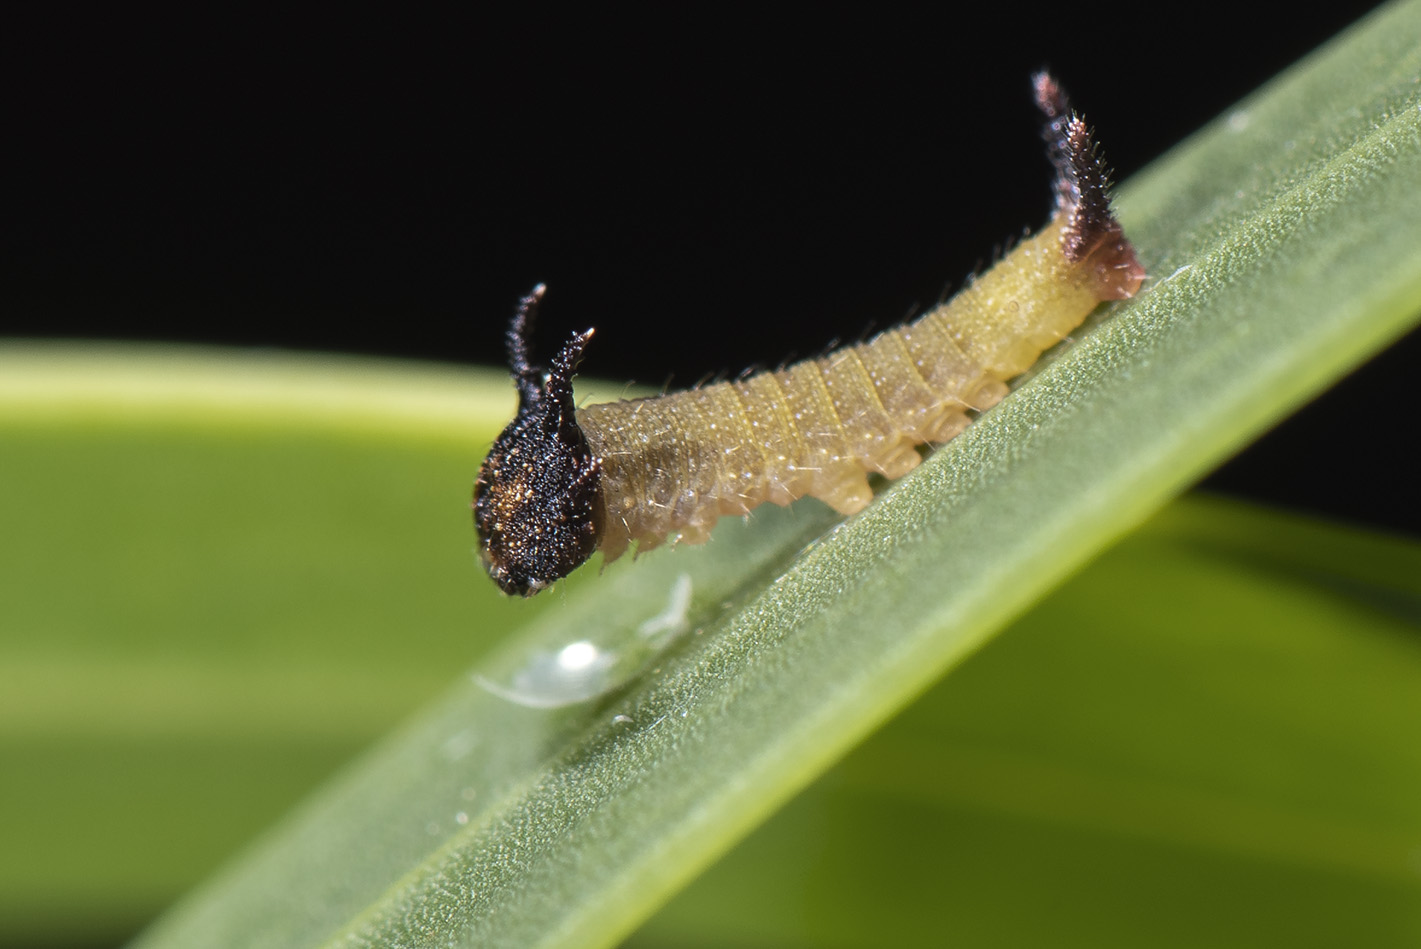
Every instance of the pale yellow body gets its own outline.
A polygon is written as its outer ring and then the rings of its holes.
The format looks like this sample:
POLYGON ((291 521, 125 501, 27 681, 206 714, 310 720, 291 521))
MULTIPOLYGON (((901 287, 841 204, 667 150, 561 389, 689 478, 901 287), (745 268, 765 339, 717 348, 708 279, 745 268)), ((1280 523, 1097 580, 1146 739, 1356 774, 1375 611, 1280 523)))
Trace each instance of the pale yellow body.
POLYGON ((1081 324, 1102 298, 1098 276, 1088 264, 1068 262, 1062 251, 1063 213, 953 297, 915 321, 859 344, 781 370, 659 397, 591 405, 577 411, 578 423, 601 465, 605 517, 599 546, 608 562, 624 552, 631 541, 648 550, 673 535, 683 542, 702 543, 720 515, 743 514, 765 501, 783 505, 803 496, 815 496, 845 515, 859 511, 871 500, 868 472, 899 478, 920 462, 916 445, 948 441, 970 423, 969 411, 988 409, 1007 393, 1006 382, 1032 366, 1043 352, 1081 324))

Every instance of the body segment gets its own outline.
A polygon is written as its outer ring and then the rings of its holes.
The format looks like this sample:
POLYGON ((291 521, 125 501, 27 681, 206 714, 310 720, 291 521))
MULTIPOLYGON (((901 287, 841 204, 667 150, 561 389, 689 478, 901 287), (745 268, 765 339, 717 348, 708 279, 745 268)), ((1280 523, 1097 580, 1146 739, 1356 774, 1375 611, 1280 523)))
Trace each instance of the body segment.
POLYGON ((1058 219, 953 298, 908 325, 882 333, 871 340, 785 369, 653 398, 597 404, 578 410, 577 419, 594 454, 601 459, 605 512, 600 548, 609 560, 634 541, 644 550, 677 533, 683 542, 702 542, 719 516, 745 513, 762 503, 787 504, 803 496, 815 496, 846 516, 863 508, 871 498, 868 472, 896 479, 918 465, 918 444, 946 442, 970 423, 968 412, 990 408, 1007 393, 1006 382, 1035 364, 1041 353, 1078 326, 1100 301, 1092 270, 1068 262, 1059 249, 1063 221, 1058 219))

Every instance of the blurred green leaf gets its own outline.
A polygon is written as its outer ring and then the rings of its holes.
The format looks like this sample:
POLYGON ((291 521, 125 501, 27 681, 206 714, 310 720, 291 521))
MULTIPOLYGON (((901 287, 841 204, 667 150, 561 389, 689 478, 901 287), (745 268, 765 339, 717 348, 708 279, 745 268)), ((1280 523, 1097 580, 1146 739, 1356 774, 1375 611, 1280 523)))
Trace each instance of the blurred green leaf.
POLYGON ((467 513, 470 472, 509 408, 506 380, 361 362, 109 347, 10 346, 0 347, 0 508, 0 584, 0 945, 111 940, 139 925, 361 748, 447 685, 449 678, 529 612, 478 582, 467 513))

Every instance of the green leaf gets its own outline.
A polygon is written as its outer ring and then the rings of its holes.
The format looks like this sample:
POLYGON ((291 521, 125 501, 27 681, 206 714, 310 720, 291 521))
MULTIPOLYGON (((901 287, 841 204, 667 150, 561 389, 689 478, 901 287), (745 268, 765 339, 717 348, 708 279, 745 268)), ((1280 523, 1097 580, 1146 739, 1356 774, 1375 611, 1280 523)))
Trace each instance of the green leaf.
POLYGON ((1416 859, 1421 837, 1421 746, 1413 738, 1421 715, 1421 545, 1307 523, 1221 501, 1194 499, 1175 503, 1050 596, 851 754, 710 870, 637 933, 629 946, 838 945, 979 945, 1200 946, 1408 944, 1420 919, 1416 859))
MULTIPOLYGON (((1385 9, 1121 189, 1120 212, 1155 280, 1138 300, 1103 314, 1029 382, 862 514, 841 525, 809 504, 722 526, 714 543, 575 578, 515 638, 150 931, 141 945, 601 945, 624 937, 688 880, 949 669, 970 698, 971 672, 1014 643, 1071 642, 1080 626, 1041 614, 1055 633, 1009 637, 965 663, 996 632, 1225 455, 1413 322, 1421 301, 1420 5, 1385 9)), ((1189 651, 1204 620, 1169 628, 1152 608, 1080 639, 1095 676, 1119 690, 1115 703, 1085 702, 1074 720, 1051 705, 1021 730, 1001 701, 1003 689, 1062 689, 1065 667, 1034 658, 993 683, 997 704, 977 705, 982 732, 926 782, 877 743, 865 747, 879 800, 929 786, 973 805, 1049 823, 1059 857, 1100 836, 1164 841, 1151 865, 1180 864, 1180 850, 1209 856, 1180 869, 1197 895, 1228 852, 1233 882, 1268 884, 1259 906, 1346 879, 1348 906, 1389 934, 1416 923, 1401 906, 1415 904, 1416 760, 1398 741, 1416 721, 1416 585, 1353 575, 1394 616, 1353 640, 1342 633, 1362 612, 1321 596, 1284 627, 1259 618, 1245 624, 1282 655, 1326 671, 1350 718, 1310 714, 1301 694, 1270 705, 1270 664, 1189 651), (1237 708, 1179 748, 1151 724, 1149 704, 1172 685, 1170 656, 1193 657, 1237 708), (1298 791, 1244 754, 1288 734, 1298 791), (1328 736, 1329 764, 1350 763, 1331 780, 1298 766, 1328 736), (1237 861, 1273 862, 1292 872, 1251 876, 1237 861), (974 747, 1015 735, 1032 754, 974 747), (1257 741, 1232 735, 1243 712, 1253 714, 1257 741), (1272 707, 1287 728, 1264 729, 1272 707)), ((234 621, 290 643, 311 587, 280 565, 339 549, 337 562, 374 561, 347 591, 400 589, 379 607, 336 614, 358 628, 385 627, 395 671, 408 638, 423 634, 422 579, 378 574, 413 549, 343 549, 380 532, 352 534, 342 520, 394 517, 375 497, 320 518, 332 534, 291 535, 309 551, 246 547, 248 558, 275 557, 279 609, 234 621)), ((999 855, 963 846, 984 862, 957 866, 948 878, 994 876, 984 914, 936 915, 936 933, 971 941, 992 926, 1047 942, 1008 893, 1037 879, 1059 885, 1053 914, 1097 898, 1066 861, 1015 877, 999 855)), ((1122 875, 1119 902, 1071 918, 1138 935, 1158 920, 1122 875)), ((1168 584, 1138 584, 1125 569, 1089 600, 1094 614, 1122 612, 1111 596, 1135 588, 1163 597, 1168 584)), ((166 595, 147 572, 115 579, 117 603, 166 595)), ((190 618, 204 634, 256 599, 233 596, 190 618)), ((961 820, 924 839, 949 854, 981 831, 961 820)), ((234 411, 264 439, 283 433, 267 411, 234 411)), ((1249 601, 1254 610, 1276 609, 1309 585, 1294 578, 1278 596, 1249 601)), ((774 862, 755 863, 759 904, 774 896, 774 862)), ((913 835, 922 823, 875 823, 856 813, 854 827, 913 835)), ((106 613, 58 601, 76 630, 106 613)), ((128 489, 184 497, 182 485, 134 481, 128 489)), ((444 536, 386 525, 400 544, 444 536)), ((819 940, 841 932, 820 899, 819 940)), ((737 907, 720 904, 714 915, 730 939, 737 907)), ((256 470, 229 455, 234 490, 256 470)), ((305 519, 318 497, 292 497, 290 516, 305 519)), ((925 870, 911 877, 923 899, 940 887, 925 870)), ((378 697, 379 683, 353 681, 343 693, 378 697)), ((56 562, 83 537, 54 538, 56 562)), ((319 689, 303 710, 321 722, 319 689)), ((454 568, 468 570, 466 535, 454 568)))

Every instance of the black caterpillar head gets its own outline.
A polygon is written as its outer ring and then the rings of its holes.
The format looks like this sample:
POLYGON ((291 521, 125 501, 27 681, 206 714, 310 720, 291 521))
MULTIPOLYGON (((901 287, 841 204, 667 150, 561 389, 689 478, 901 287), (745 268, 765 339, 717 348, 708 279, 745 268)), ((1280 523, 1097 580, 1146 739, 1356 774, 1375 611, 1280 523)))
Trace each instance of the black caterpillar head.
POLYGON ((540 283, 521 303, 507 334, 509 364, 520 396, 517 415, 495 442, 480 471, 474 490, 473 510, 480 541, 480 556, 491 578, 505 593, 531 596, 565 576, 588 559, 597 547, 602 509, 601 468, 576 421, 571 380, 593 330, 572 336, 546 371, 529 363, 531 326, 545 289, 540 283))

